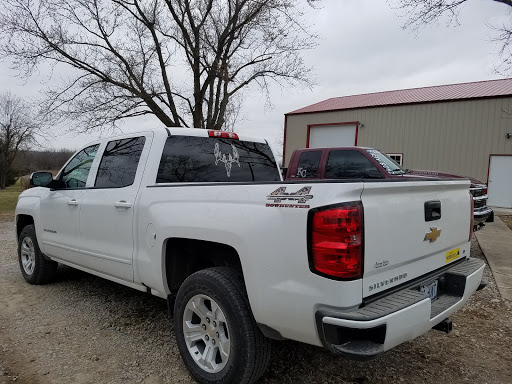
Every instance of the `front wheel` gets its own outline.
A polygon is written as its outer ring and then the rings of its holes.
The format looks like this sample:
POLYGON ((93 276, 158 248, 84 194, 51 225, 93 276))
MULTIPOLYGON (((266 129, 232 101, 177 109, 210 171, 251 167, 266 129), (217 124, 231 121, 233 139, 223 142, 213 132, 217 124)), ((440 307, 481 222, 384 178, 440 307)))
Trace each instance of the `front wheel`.
POLYGON ((57 271, 58 263, 47 259, 40 250, 37 239, 34 225, 28 225, 23 228, 19 237, 18 246, 19 265, 24 278, 28 283, 37 285, 41 284, 45 284, 51 281, 54 277, 57 271))
POLYGON ((174 327, 178 346, 186 366, 196 380, 201 383, 217 384, 237 383, 246 384, 255 382, 264 372, 270 359, 270 342, 261 332, 257 325, 250 309, 245 287, 240 275, 233 268, 217 267, 202 270, 188 277, 180 288, 175 302, 174 327))

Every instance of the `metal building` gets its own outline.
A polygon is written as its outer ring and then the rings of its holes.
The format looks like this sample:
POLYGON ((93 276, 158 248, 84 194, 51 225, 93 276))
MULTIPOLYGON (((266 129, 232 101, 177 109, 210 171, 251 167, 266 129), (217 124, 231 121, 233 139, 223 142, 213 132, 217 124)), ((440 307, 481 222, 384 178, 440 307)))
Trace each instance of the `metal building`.
POLYGON ((358 145, 377 148, 389 155, 405 168, 431 170, 473 177, 488 182, 489 205, 512 208, 512 79, 497 80, 409 89, 333 98, 285 114, 284 146, 283 151, 284 167, 288 164, 293 150, 308 147, 337 147, 358 145))

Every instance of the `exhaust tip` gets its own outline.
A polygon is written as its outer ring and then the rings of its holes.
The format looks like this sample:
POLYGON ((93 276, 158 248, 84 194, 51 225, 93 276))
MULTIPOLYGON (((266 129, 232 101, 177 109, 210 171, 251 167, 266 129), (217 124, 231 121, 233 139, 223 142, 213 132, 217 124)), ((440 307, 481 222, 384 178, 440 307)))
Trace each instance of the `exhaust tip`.
POLYGON ((447 334, 451 332, 453 328, 453 326, 452 321, 448 318, 447 318, 443 320, 435 326, 434 325, 433 329, 447 333, 447 334))

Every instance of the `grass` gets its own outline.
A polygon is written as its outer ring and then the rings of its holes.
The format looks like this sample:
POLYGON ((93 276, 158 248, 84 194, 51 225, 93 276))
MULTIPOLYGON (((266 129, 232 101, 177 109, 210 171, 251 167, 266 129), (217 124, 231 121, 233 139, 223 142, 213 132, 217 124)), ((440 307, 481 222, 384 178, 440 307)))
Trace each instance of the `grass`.
POLYGON ((510 215, 505 215, 501 216, 500 214, 500 218, 512 231, 512 216, 510 215))
POLYGON ((17 203, 17 199, 19 195, 22 191, 22 189, 18 180, 15 185, 8 187, 4 190, 0 190, 0 214, 5 214, 14 213, 15 208, 17 203))

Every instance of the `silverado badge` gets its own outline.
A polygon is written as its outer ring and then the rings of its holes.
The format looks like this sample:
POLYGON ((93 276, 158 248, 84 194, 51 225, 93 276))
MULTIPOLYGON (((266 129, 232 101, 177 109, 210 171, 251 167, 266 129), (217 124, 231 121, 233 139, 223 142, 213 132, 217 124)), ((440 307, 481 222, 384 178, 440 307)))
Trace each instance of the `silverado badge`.
POLYGON ((441 229, 437 229, 436 227, 430 227, 431 231, 425 234, 424 241, 425 241, 429 240, 430 242, 431 243, 436 241, 437 239, 441 234, 441 229))

